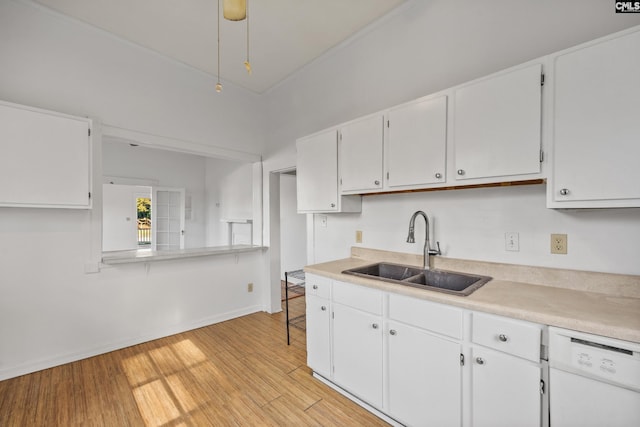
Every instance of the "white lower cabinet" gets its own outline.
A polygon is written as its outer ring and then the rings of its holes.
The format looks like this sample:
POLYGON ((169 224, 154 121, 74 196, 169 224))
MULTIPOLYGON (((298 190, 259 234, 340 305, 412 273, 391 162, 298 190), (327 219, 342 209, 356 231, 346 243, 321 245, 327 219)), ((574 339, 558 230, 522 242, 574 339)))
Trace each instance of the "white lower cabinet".
POLYGON ((473 347, 472 352, 471 368, 472 376, 472 414, 471 418, 473 427, 510 427, 514 426, 523 427, 541 427, 541 395, 540 391, 541 369, 539 364, 513 356, 481 347, 473 347))
POLYGON ((339 304, 333 304, 333 379, 336 383, 362 400, 377 408, 382 408, 383 383, 382 382, 383 374, 382 317, 339 304))
POLYGON ((502 426, 537 427, 544 426, 542 412, 544 395, 541 393, 543 376, 541 360, 541 350, 543 325, 482 313, 472 312, 471 333, 472 346, 471 351, 471 423, 473 427, 498 427, 502 426))
POLYGON ((461 344, 429 333, 420 329, 395 322, 388 322, 388 333, 387 359, 388 367, 388 414, 408 426, 461 426, 461 375, 462 369, 460 363, 461 344))
POLYGON ((329 300, 311 295, 307 292, 306 297, 306 315, 307 363, 314 371, 323 376, 329 378, 331 371, 331 358, 330 309, 329 300))
POLYGON ((542 414, 548 409, 545 401, 546 395, 542 394, 543 366, 541 362, 543 325, 482 313, 339 281, 331 281, 331 293, 326 285, 329 279, 310 276, 314 281, 316 294, 307 295, 307 342, 308 364, 315 372, 386 416, 406 426, 464 426, 479 427, 490 426, 547 427, 548 416, 542 414))

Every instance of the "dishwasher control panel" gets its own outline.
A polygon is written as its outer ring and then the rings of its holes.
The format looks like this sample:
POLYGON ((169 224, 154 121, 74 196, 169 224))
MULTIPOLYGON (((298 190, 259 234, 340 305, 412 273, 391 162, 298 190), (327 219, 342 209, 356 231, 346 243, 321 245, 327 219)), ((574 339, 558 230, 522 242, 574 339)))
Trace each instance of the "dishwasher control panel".
POLYGON ((640 344, 621 340, 557 328, 549 327, 549 366, 617 384, 629 388, 640 390, 640 344))

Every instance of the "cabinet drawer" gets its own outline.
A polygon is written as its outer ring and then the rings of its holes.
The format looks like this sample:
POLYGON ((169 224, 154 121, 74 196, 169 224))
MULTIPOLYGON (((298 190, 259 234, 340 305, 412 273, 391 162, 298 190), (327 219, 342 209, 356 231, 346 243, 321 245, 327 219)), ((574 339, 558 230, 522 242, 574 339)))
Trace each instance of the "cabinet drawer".
POLYGON ((334 281, 333 292, 333 301, 347 306, 378 315, 382 315, 382 304, 383 296, 382 292, 378 290, 343 282, 334 281))
POLYGON ((453 307, 418 299, 395 294, 389 294, 389 318, 437 333, 458 339, 462 339, 463 321, 463 314, 462 310, 453 307))
POLYGON ((305 292, 310 295, 328 299, 330 298, 331 279, 328 278, 307 273, 306 275, 305 292))
POLYGON ((541 352, 541 346, 542 326, 532 323, 504 318, 497 316, 474 312, 472 315, 472 341, 477 344, 492 348, 506 353, 536 362, 540 360, 541 352))

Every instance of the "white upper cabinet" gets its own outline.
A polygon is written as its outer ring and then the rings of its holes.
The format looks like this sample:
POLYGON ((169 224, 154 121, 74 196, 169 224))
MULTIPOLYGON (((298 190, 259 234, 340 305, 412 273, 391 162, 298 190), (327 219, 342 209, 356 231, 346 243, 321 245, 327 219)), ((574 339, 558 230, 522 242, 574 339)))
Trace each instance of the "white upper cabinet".
POLYGON ((75 208, 86 209, 91 208, 91 139, 90 132, 92 120, 0 101, 0 206, 59 208, 75 208))
POLYGON ((453 120, 454 124, 453 138, 454 150, 455 174, 457 180, 488 178, 487 182, 503 181, 507 177, 540 173, 541 127, 541 87, 542 65, 538 63, 521 68, 508 70, 457 88, 455 92, 453 120))
POLYGON ((640 30, 636 29, 571 49, 553 57, 553 166, 548 187, 548 206, 557 208, 620 207, 640 207, 640 86, 637 82, 640 71, 640 30))
POLYGON ((388 114, 388 136, 386 152, 387 166, 387 187, 393 189, 423 186, 446 181, 446 142, 447 120, 447 96, 439 96, 434 98, 420 100, 391 109, 388 114))
POLYGON ((376 114, 343 125, 340 129, 340 140, 339 147, 341 191, 347 193, 365 192, 371 190, 381 189, 383 185, 383 160, 384 118, 383 114, 376 114))
POLYGON ((338 162, 337 131, 334 129, 297 140, 297 202, 298 212, 304 213, 323 212, 359 212, 361 208, 360 196, 339 197, 338 192, 338 162))

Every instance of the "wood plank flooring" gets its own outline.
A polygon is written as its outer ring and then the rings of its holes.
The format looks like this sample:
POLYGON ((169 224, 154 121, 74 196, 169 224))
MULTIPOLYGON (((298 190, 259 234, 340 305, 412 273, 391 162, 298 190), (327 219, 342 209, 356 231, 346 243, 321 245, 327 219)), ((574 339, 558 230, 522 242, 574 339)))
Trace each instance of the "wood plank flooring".
MULTIPOLYGON (((286 345, 284 313, 275 314, 257 313, 251 315, 12 379, 0 382, 0 426, 160 426, 173 427, 202 426, 381 426, 387 424, 312 377, 306 365, 305 334, 301 329, 291 327, 291 346, 286 345)), ((304 298, 290 300, 291 316, 304 313, 304 298)))

